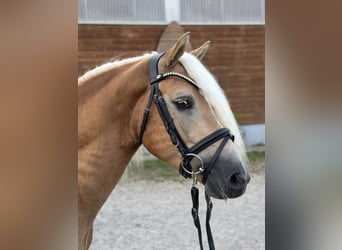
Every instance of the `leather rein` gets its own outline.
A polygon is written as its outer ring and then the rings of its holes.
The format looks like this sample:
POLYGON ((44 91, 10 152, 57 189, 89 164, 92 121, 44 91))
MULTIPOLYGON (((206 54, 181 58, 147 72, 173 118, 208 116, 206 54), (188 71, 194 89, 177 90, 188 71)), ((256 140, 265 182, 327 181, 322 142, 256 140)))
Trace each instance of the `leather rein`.
MULTIPOLYGON (((144 112, 142 123, 140 129, 140 141, 142 144, 143 138, 153 99, 161 118, 173 144, 178 150, 182 157, 179 169, 180 174, 185 178, 193 177, 193 185, 191 189, 191 195, 193 203, 192 214, 195 226, 198 230, 198 234, 200 249, 203 250, 201 227, 198 215, 199 201, 199 194, 197 186, 197 175, 202 174, 202 183, 205 184, 209 175, 224 147, 230 138, 234 142, 234 137, 227 128, 221 128, 208 135, 189 148, 184 141, 179 133, 167 108, 166 103, 158 87, 159 82, 170 77, 178 77, 197 88, 196 83, 191 78, 176 72, 170 72, 159 74, 158 69, 158 63, 160 59, 165 53, 160 53, 153 56, 149 62, 149 73, 151 90, 148 102, 144 112), (204 163, 198 154, 205 149, 216 142, 221 139, 223 139, 207 167, 204 167, 204 163), (201 165, 195 172, 190 163, 194 157, 200 159, 201 165)), ((209 222, 213 205, 208 194, 205 191, 205 198, 207 203, 206 224, 206 228, 209 247, 210 250, 214 250, 215 248, 210 226, 209 222)))

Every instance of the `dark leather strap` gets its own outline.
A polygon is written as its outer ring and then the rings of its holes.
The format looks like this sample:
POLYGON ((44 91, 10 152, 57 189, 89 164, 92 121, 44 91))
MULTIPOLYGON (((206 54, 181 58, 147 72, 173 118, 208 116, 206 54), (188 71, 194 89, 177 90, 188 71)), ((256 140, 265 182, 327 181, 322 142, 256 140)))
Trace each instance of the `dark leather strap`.
POLYGON ((203 249, 202 237, 201 226, 198 214, 199 204, 199 191, 197 187, 193 186, 191 189, 191 194, 193 205, 191 212, 194 222, 195 227, 197 228, 198 233, 198 237, 199 241, 200 249, 203 250, 203 249))
POLYGON ((206 182, 208 177, 209 176, 212 169, 214 167, 217 160, 223 149, 225 145, 228 141, 229 137, 224 137, 223 141, 221 143, 215 153, 210 162, 209 166, 205 168, 205 170, 203 174, 202 183, 205 185, 206 182))
POLYGON ((148 118, 152 102, 153 98, 151 97, 154 95, 150 95, 147 106, 146 107, 144 113, 143 118, 140 129, 140 143, 142 143, 144 131, 145 131, 148 118))
POLYGON ((210 250, 214 250, 215 248, 215 246, 211 230, 210 223, 211 213, 213 206, 212 202, 209 195, 205 192, 205 197, 207 205, 206 220, 206 226, 207 236, 209 248, 210 250))
MULTIPOLYGON (((158 63, 160 59, 164 54, 163 52, 152 57, 150 61, 149 62, 149 71, 150 81, 150 85, 154 85, 154 84, 159 82, 158 78, 157 80, 158 72, 158 63)), ((142 143, 143 137, 143 135, 145 131, 148 118, 155 90, 156 89, 151 87, 151 91, 148 102, 145 109, 144 113, 143 118, 140 129, 140 143, 142 143)))
POLYGON ((156 83, 155 82, 157 77, 159 73, 158 72, 158 63, 160 59, 165 53, 164 51, 164 53, 160 53, 153 56, 149 62, 149 68, 150 84, 156 83))
MULTIPOLYGON (((203 250, 202 234, 200 220, 198 215, 199 203, 199 191, 197 187, 196 186, 192 186, 191 190, 191 194, 193 206, 191 212, 193 218, 194 224, 197 229, 200 248, 202 250, 203 250)), ((210 225, 211 212, 213 207, 213 205, 211 201, 210 197, 205 191, 205 197, 207 205, 206 218, 206 229, 209 248, 211 250, 215 250, 215 246, 214 242, 210 225)))
POLYGON ((186 157, 187 152, 189 151, 185 143, 179 133, 169 112, 166 105, 164 98, 160 95, 156 95, 155 98, 156 105, 161 118, 163 120, 165 128, 169 135, 173 144, 177 147, 183 158, 186 157))
POLYGON ((225 128, 221 128, 210 134, 209 135, 202 139, 189 149, 190 152, 196 154, 197 154, 216 142, 217 141, 225 137, 227 137, 231 138, 231 135, 229 129, 225 128))

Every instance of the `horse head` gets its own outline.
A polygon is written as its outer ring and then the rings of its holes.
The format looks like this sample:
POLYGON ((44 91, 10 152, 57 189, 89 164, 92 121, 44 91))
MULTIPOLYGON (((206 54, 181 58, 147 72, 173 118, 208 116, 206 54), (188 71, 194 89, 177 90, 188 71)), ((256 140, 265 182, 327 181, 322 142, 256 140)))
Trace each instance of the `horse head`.
POLYGON ((178 169, 186 177, 192 177, 204 184, 206 192, 212 197, 219 199, 225 199, 238 197, 244 193, 250 178, 245 166, 246 158, 243 142, 235 119, 224 93, 214 78, 201 62, 209 47, 209 41, 189 53, 184 51, 189 40, 190 34, 186 32, 165 54, 155 55, 155 59, 151 59, 149 68, 151 88, 146 93, 144 100, 147 105, 140 129, 141 141, 149 152, 178 169))

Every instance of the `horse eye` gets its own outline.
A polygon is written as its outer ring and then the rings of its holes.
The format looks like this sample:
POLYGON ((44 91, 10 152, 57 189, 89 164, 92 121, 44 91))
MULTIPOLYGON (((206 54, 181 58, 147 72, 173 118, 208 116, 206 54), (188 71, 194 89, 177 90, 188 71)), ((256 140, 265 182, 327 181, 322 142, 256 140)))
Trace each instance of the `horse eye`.
POLYGON ((177 99, 174 101, 173 102, 177 108, 178 110, 182 110, 191 109, 193 105, 192 100, 185 98, 179 98, 181 99, 177 99))

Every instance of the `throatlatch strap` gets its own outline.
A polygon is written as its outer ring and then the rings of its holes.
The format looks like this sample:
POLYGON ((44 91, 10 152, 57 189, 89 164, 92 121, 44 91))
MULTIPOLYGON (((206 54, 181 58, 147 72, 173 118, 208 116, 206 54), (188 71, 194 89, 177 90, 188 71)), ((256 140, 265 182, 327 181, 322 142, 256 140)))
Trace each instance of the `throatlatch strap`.
POLYGON ((143 117, 143 120, 141 124, 140 131, 140 143, 142 143, 143 137, 144 132, 146 128, 146 125, 148 118, 151 106, 153 98, 152 99, 153 95, 151 94, 149 98, 148 103, 145 109, 143 117))

